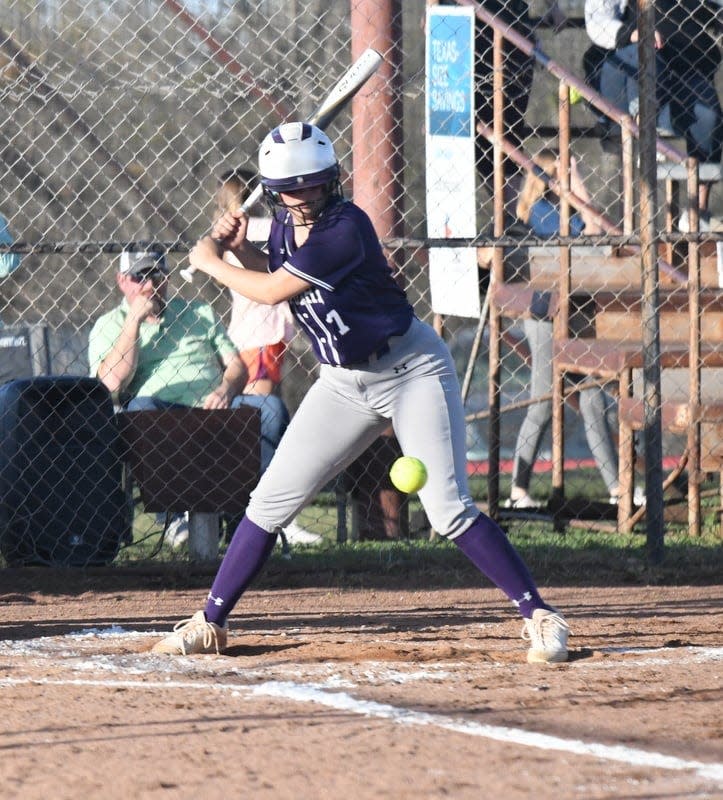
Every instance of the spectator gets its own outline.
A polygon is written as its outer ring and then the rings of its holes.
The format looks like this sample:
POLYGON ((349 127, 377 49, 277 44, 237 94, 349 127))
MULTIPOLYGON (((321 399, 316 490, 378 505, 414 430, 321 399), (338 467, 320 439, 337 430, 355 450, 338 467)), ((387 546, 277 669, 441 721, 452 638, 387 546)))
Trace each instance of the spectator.
MULTIPOLYGON (((288 342, 293 338, 295 331, 288 304, 264 305, 248 299, 231 289, 232 309, 228 332, 248 370, 248 382, 244 391, 248 395, 273 396, 279 392, 283 362, 288 342)), ((225 172, 221 177, 216 197, 216 210, 218 215, 238 209, 249 194, 249 184, 253 179, 253 173, 240 168, 225 172)), ((270 218, 251 217, 251 239, 266 240, 270 223, 270 218)), ((242 266, 231 252, 227 251, 223 255, 224 260, 238 267, 242 266)))
MULTIPOLYGON (((654 42, 657 53, 656 61, 658 102, 660 110, 669 112, 670 126, 675 135, 685 137, 688 155, 702 162, 720 163, 723 137, 723 116, 715 85, 715 76, 721 61, 721 54, 715 38, 709 32, 717 22, 717 6, 704 0, 656 0, 654 4, 656 15, 654 42)), ((600 69, 600 92, 611 103, 634 116, 638 115, 638 37, 636 3, 629 0, 585 0, 585 21, 588 35, 594 44, 605 49, 607 53, 600 69)), ((710 230, 720 224, 716 221, 712 223, 709 208, 711 183, 701 183, 699 194, 700 230, 710 230)), ((680 222, 681 231, 688 231, 687 214, 682 214, 680 222)))
MULTIPOLYGON (((6 277, 17 269, 21 260, 20 255, 13 253, 0 253, 0 278, 6 277)), ((0 213, 0 244, 5 245, 13 245, 13 238, 9 230, 6 218, 0 213)))
MULTIPOLYGON (((525 115, 532 86, 535 59, 504 40, 504 135, 517 149, 522 146, 526 137, 525 115)), ((477 19, 475 31, 475 111, 477 119, 488 127, 493 127, 493 29, 477 19)), ((482 0, 480 5, 529 40, 535 41, 535 30, 530 19, 528 0, 482 0)), ((492 192, 493 168, 493 146, 486 137, 479 135, 476 139, 476 165, 479 176, 488 190, 492 192)), ((513 216, 521 179, 519 168, 509 159, 504 160, 505 185, 505 205, 509 214, 513 216)), ((547 10, 543 19, 557 31, 567 24, 567 19, 560 9, 556 0, 544 0, 547 10)), ((452 0, 430 0, 429 5, 458 5, 452 0)))
MULTIPOLYGON (((89 361, 91 375, 97 376, 126 410, 148 410, 179 407, 199 407, 209 409, 236 407, 247 400, 241 394, 247 380, 247 371, 225 329, 210 305, 199 301, 188 302, 180 298, 167 299, 168 273, 164 254, 153 252, 123 252, 115 281, 123 297, 122 303, 99 318, 92 328, 89 339, 89 361)), ((181 546, 188 539, 188 523, 185 515, 175 517, 168 526, 167 536, 172 546, 181 546)), ((279 425, 269 434, 262 415, 262 438, 280 436, 279 425)))
MULTIPOLYGON (((228 332, 247 370, 247 382, 243 390, 245 404, 260 408, 265 431, 271 431, 272 435, 263 437, 261 444, 261 473, 263 474, 289 421, 289 413, 280 395, 282 368, 288 343, 296 333, 288 303, 268 305, 255 302, 230 289, 232 304, 231 317, 228 332)), ((247 196, 254 174, 249 170, 237 168, 224 172, 220 177, 215 199, 217 217, 240 208, 247 196)), ((317 544, 323 537, 304 528, 294 519, 285 529, 286 540, 293 544, 317 544)), ((266 241, 271 221, 266 217, 252 217, 249 224, 251 240, 266 241)), ((225 518, 226 538, 230 539, 241 519, 225 518)), ((222 258, 230 264, 243 268, 237 258, 229 251, 225 251, 222 258)))
MULTIPOLYGON (((552 368, 553 323, 548 315, 549 296, 541 296, 541 303, 533 308, 531 318, 524 320, 524 330, 531 356, 531 374, 530 397, 542 399, 529 407, 517 438, 513 467, 511 493, 506 507, 531 508, 541 505, 528 494, 532 475, 542 439, 552 419, 552 402, 549 396, 552 390, 552 368)), ((607 413, 610 400, 600 387, 579 392, 579 406, 583 419, 587 441, 608 490, 611 502, 618 502, 618 461, 607 413)), ((547 188, 546 180, 529 171, 522 189, 518 206, 518 216, 537 236, 554 236, 559 234, 560 218, 559 207, 555 197, 547 188)), ((571 235, 593 235, 601 232, 599 225, 585 212, 572 215, 570 223, 571 235)), ((581 200, 590 201, 574 157, 571 161, 570 188, 581 200)), ((546 174, 553 178, 557 178, 558 162, 557 153, 547 150, 541 152, 537 160, 546 174)))

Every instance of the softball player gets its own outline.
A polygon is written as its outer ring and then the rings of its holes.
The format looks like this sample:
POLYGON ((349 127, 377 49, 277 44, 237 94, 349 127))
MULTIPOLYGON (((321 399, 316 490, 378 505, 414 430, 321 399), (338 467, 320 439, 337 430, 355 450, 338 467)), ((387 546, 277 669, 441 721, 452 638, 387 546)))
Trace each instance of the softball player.
POLYGON ((434 529, 453 541, 519 610, 524 619, 523 638, 530 639, 528 662, 559 662, 567 659, 568 626, 563 617, 541 599, 533 578, 499 526, 477 509, 467 487, 464 412, 455 368, 447 346, 431 327, 417 319, 403 291, 395 283, 368 215, 342 196, 337 159, 330 139, 315 126, 299 122, 280 125, 265 138, 259 152, 259 171, 266 198, 274 211, 267 254, 246 240, 248 217, 241 211, 226 213, 215 225, 211 236, 200 240, 190 252, 190 265, 254 301, 271 304, 288 300, 294 317, 310 341, 321 364, 320 376, 303 400, 254 492, 216 575, 204 609, 175 627, 174 632, 154 646, 154 652, 176 654, 219 652, 227 646, 227 617, 273 550, 278 531, 334 477, 366 449, 391 422, 403 452, 423 460, 430 477, 418 494, 434 529), (221 260, 218 242, 237 257, 245 269, 234 267, 221 260))

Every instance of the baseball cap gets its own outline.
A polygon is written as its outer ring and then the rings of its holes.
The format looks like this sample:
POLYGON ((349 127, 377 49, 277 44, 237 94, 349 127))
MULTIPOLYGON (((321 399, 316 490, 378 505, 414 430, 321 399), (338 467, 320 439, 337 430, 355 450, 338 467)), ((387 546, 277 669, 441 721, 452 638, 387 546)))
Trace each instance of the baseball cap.
POLYGON ((120 258, 120 262, 119 271, 121 274, 134 275, 147 271, 155 269, 159 269, 165 273, 169 272, 168 271, 164 254, 156 251, 140 251, 136 252, 122 251, 120 258))

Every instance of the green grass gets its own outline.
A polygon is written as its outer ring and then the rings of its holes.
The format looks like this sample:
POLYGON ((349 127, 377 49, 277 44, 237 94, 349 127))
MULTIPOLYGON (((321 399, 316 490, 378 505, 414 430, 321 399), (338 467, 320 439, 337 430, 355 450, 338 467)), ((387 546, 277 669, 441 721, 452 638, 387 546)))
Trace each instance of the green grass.
MULTIPOLYGON (((649 564, 645 536, 610 534, 574 529, 559 534, 539 524, 520 524, 508 535, 540 585, 596 586, 662 584, 679 585, 720 583, 723 572, 723 541, 715 531, 694 540, 684 535, 673 533, 666 535, 664 563, 653 566, 649 564)), ((315 586, 330 587, 396 587, 415 588, 466 587, 488 585, 487 581, 453 544, 440 538, 381 542, 352 542, 341 545, 328 536, 321 545, 295 548, 285 557, 277 547, 257 582, 258 588, 315 586)), ((184 554, 163 548, 160 555, 149 561, 135 546, 120 555, 113 566, 168 576, 170 583, 180 585, 196 577, 213 575, 216 565, 193 565, 184 554)))
MULTIPOLYGON (((717 535, 707 534, 695 540, 674 533, 666 537, 665 559, 661 565, 649 566, 646 555, 645 536, 625 536, 570 530, 564 534, 543 530, 538 526, 521 526, 509 536, 541 586, 710 585, 720 584, 723 573, 723 541, 717 535)), ((327 542, 321 545, 294 549, 286 558, 277 547, 255 584, 257 588, 295 588, 299 587, 405 589, 416 590, 489 586, 488 582, 451 542, 419 540, 353 543, 343 545, 327 542)), ((25 577, 29 590, 50 591, 52 585, 63 591, 90 589, 109 590, 156 587, 160 590, 207 587, 217 564, 193 564, 175 551, 150 560, 139 557, 129 558, 130 549, 107 568, 53 569, 38 567, 6 571, 5 579, 25 577)))
MULTIPOLYGON (((706 536, 694 542, 686 537, 667 537, 664 562, 656 566, 649 566, 644 537, 624 537, 579 531, 560 534, 531 529, 516 532, 509 537, 541 585, 712 584, 720 583, 723 572, 723 542, 718 537, 706 536)), ((477 586, 487 582, 454 545, 442 540, 441 541, 369 542, 300 550, 292 553, 291 561, 275 556, 263 580, 269 585, 329 585, 381 586, 403 584, 418 588, 448 586, 477 586)))
MULTIPOLYGON (((504 521, 507 532, 540 585, 719 584, 723 573, 723 539, 720 535, 715 497, 707 497, 704 504, 705 531, 699 539, 688 537, 685 522, 667 524, 663 564, 649 564, 644 524, 631 536, 570 527, 557 533, 549 522, 504 521)), ((417 532, 408 541, 336 543, 336 509, 333 495, 327 494, 302 512, 302 525, 325 536, 322 545, 293 549, 288 558, 277 548, 258 581, 258 587, 297 586, 349 586, 430 588, 489 585, 452 543, 417 532)), ((137 513, 134 523, 134 543, 120 552, 109 570, 118 575, 145 575, 167 586, 203 583, 215 572, 216 564, 190 564, 186 549, 176 551, 161 542, 155 515, 137 513)), ((594 473, 573 475, 567 486, 570 495, 604 498, 603 486, 596 487, 594 473)), ((481 499, 486 491, 486 480, 476 476, 471 480, 473 495, 481 499)), ((548 489, 545 476, 536 476, 535 495, 544 498, 548 489)), ((413 522, 420 508, 417 498, 410 499, 410 510, 413 522)), ((509 487, 502 485, 502 497, 509 487)), ((8 566, 0 558, 0 567, 8 566)))

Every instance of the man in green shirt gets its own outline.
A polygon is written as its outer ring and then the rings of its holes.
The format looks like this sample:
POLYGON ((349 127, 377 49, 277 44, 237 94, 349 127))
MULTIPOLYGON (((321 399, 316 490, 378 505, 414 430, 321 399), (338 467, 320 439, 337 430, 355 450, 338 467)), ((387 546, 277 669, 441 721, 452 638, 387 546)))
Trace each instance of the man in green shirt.
POLYGON ((91 374, 99 378, 123 406, 132 409, 178 405, 211 409, 230 407, 234 398, 242 393, 246 380, 246 370, 222 324, 209 304, 177 298, 167 299, 168 274, 164 256, 159 253, 135 253, 123 252, 116 281, 123 298, 122 304, 98 318, 89 337, 89 358, 91 374))

